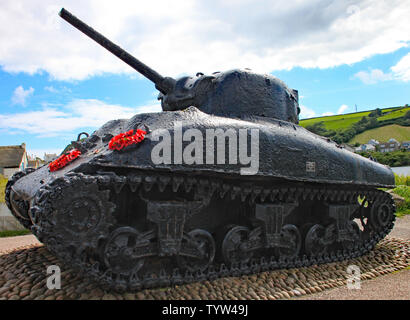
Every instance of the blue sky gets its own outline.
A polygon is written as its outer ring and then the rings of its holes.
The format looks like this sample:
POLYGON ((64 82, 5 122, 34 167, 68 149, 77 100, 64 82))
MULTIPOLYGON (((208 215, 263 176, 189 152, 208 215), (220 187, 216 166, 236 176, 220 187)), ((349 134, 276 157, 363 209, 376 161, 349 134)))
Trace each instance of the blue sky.
POLYGON ((324 115, 353 112, 356 103, 358 111, 410 104, 410 25, 407 21, 410 14, 410 4, 404 1, 361 0, 331 1, 321 0, 305 1, 286 1, 286 6, 263 0, 257 6, 246 0, 217 2, 211 1, 153 1, 143 4, 127 0, 113 1, 5 0, 0 5, 0 37, 3 41, 0 51, 0 145, 27 144, 28 152, 42 157, 44 152, 59 152, 82 131, 92 132, 110 119, 130 117, 139 112, 160 112, 154 85, 63 21, 57 14, 61 6, 65 7, 163 75, 175 77, 200 71, 206 73, 246 67, 261 73, 270 73, 285 81, 291 87, 299 90, 302 118, 324 115))

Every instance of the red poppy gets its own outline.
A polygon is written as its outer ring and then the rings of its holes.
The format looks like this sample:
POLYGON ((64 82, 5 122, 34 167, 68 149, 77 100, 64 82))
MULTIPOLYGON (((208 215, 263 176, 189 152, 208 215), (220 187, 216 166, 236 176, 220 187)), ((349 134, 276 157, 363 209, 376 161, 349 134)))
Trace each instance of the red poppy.
POLYGON ((111 139, 109 143, 109 149, 114 150, 120 150, 127 146, 141 142, 145 137, 146 131, 139 129, 136 130, 135 135, 133 129, 127 132, 123 133, 121 133, 111 139))
POLYGON ((73 150, 62 155, 58 158, 50 163, 48 166, 50 171, 53 172, 58 170, 64 167, 69 163, 73 161, 81 155, 80 151, 76 149, 73 150))

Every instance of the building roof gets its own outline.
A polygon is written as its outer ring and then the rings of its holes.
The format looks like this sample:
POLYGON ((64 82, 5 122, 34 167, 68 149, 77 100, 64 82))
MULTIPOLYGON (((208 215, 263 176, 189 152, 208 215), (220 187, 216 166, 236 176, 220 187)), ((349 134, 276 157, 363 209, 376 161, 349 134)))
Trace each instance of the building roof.
POLYGON ((37 168, 39 164, 39 160, 28 160, 28 166, 33 168, 37 168))
POLYGON ((392 138, 391 137, 388 141, 388 143, 394 143, 392 142, 396 143, 399 143, 396 139, 392 138))
POLYGON ((18 146, 0 146, 0 167, 7 168, 14 168, 19 167, 23 157, 25 153, 25 145, 20 145, 18 146))

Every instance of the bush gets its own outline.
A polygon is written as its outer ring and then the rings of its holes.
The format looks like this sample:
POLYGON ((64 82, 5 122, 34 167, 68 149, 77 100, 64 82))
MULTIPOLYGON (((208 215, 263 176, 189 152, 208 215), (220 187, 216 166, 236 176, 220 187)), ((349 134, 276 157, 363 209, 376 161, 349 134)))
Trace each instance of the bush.
POLYGON ((410 176, 400 175, 394 174, 395 176, 395 183, 397 186, 401 185, 410 186, 410 176))
POLYGON ((306 129, 313 133, 324 136, 327 132, 327 131, 324 126, 324 122, 322 121, 318 122, 317 122, 311 125, 306 126, 306 129))
POLYGON ((0 174, 0 203, 3 202, 5 202, 5 188, 8 181, 4 176, 0 174))
POLYGON ((410 153, 409 151, 405 151, 399 150, 400 151, 388 152, 384 153, 380 152, 360 152, 359 154, 363 156, 368 158, 371 156, 379 162, 379 163, 387 165, 391 167, 405 166, 409 166, 410 164, 410 153))
POLYGON ((406 214, 410 214, 410 187, 405 185, 401 185, 393 189, 393 193, 397 194, 405 199, 405 202, 396 206, 396 215, 400 217, 406 214))
POLYGON ((382 113, 381 109, 377 108, 377 109, 371 112, 368 116, 371 117, 375 117, 382 116, 382 113))

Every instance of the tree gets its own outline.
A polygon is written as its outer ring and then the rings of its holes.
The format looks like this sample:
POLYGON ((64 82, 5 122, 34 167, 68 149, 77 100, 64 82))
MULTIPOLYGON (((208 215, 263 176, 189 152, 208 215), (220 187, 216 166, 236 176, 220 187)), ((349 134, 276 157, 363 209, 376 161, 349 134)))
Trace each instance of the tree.
POLYGON ((324 126, 324 122, 322 121, 318 122, 317 122, 311 125, 306 126, 305 128, 311 132, 316 133, 314 134, 322 135, 322 136, 326 134, 327 132, 327 131, 324 126))
POLYGON ((377 119, 375 118, 370 118, 370 120, 366 127, 369 129, 378 127, 379 125, 379 123, 377 119))
POLYGON ((382 113, 381 109, 377 108, 368 115, 370 117, 377 117, 382 115, 382 113))

